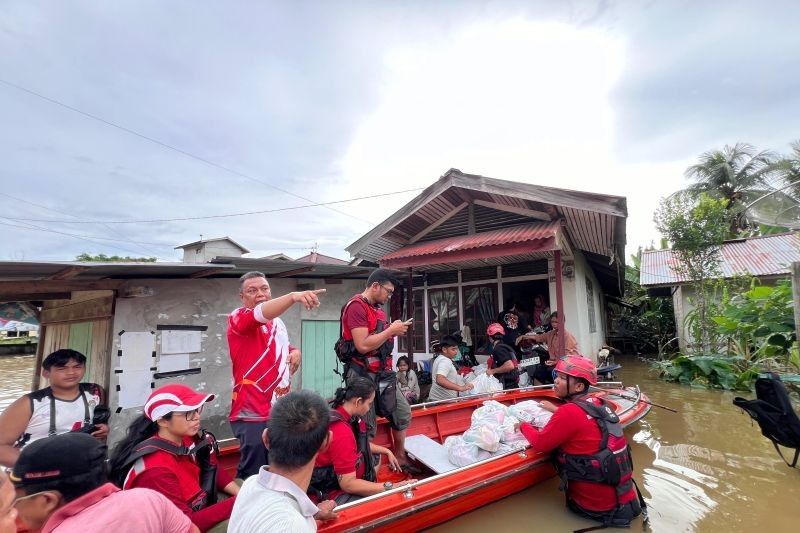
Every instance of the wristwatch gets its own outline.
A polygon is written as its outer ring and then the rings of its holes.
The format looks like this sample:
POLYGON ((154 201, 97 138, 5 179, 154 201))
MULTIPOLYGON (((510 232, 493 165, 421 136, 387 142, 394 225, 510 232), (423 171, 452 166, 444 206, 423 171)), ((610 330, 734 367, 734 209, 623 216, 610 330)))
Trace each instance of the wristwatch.
POLYGON ((383 483, 384 490, 386 491, 391 490, 394 486, 392 482, 391 481, 387 481, 383 483))

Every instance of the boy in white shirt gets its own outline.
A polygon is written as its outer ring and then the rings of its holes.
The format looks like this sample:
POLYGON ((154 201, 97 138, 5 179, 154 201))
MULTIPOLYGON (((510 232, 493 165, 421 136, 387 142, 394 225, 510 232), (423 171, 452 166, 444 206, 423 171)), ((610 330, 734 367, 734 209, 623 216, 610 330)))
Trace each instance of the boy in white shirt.
MULTIPOLYGON (((452 336, 445 336, 441 340, 438 346, 438 353, 435 357, 431 369, 432 383, 428 398, 428 401, 435 401, 446 400, 456 398, 459 392, 464 392, 472 389, 474 385, 470 384, 463 385, 459 383, 460 379, 452 360, 459 354, 457 339, 452 336)), ((436 353, 437 347, 433 347, 436 353)))

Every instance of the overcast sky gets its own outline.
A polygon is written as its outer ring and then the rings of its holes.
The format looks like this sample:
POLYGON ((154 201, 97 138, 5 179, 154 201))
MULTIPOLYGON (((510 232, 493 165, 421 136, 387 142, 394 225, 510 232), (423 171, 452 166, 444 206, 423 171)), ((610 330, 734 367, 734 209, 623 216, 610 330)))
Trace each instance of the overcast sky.
POLYGON ((651 219, 660 197, 686 185, 683 171, 704 151, 740 141, 782 152, 800 135, 799 2, 634 1, 630 2, 504 1, 264 2, 0 0, 0 247, 0 260, 70 260, 84 252, 181 259, 175 245, 226 234, 253 251, 253 258, 280 251, 297 258, 317 243, 320 252, 347 259, 344 248, 417 194, 410 192, 364 201, 233 218, 129 224, 67 223, 181 218, 274 209, 426 187, 451 167, 496 178, 625 196, 628 203, 628 252, 659 238, 651 219), (24 89, 124 128, 97 121, 24 89))

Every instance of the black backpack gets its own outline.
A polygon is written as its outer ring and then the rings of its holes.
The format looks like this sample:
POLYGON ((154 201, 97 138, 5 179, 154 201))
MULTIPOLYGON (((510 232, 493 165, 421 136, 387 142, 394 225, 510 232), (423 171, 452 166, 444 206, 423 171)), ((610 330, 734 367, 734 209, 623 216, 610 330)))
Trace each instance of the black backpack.
POLYGON ((759 424, 762 434, 772 442, 782 459, 791 467, 796 467, 800 453, 800 421, 791 404, 787 390, 777 374, 771 373, 766 377, 757 379, 755 385, 757 399, 749 400, 739 397, 733 399, 733 404, 744 410, 759 424), (778 445, 796 450, 793 460, 790 464, 784 457, 778 445))

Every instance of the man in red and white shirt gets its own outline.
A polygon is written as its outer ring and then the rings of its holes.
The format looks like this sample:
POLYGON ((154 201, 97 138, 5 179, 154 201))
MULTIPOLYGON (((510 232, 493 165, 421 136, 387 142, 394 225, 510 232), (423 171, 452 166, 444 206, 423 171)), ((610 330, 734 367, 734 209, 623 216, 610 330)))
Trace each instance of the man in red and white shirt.
POLYGON ((319 306, 318 294, 324 293, 325 289, 292 293, 273 299, 271 295, 270 286, 262 272, 248 272, 240 278, 240 297, 244 306, 233 311, 229 316, 227 334, 234 382, 230 420, 232 431, 239 441, 241 457, 236 476, 244 479, 256 473, 262 465, 268 464, 268 453, 262 443, 261 435, 266 426, 272 404, 280 397, 290 392, 291 375, 300 366, 301 351, 290 345, 285 324, 277 317, 296 303, 301 303, 308 309, 319 306))

